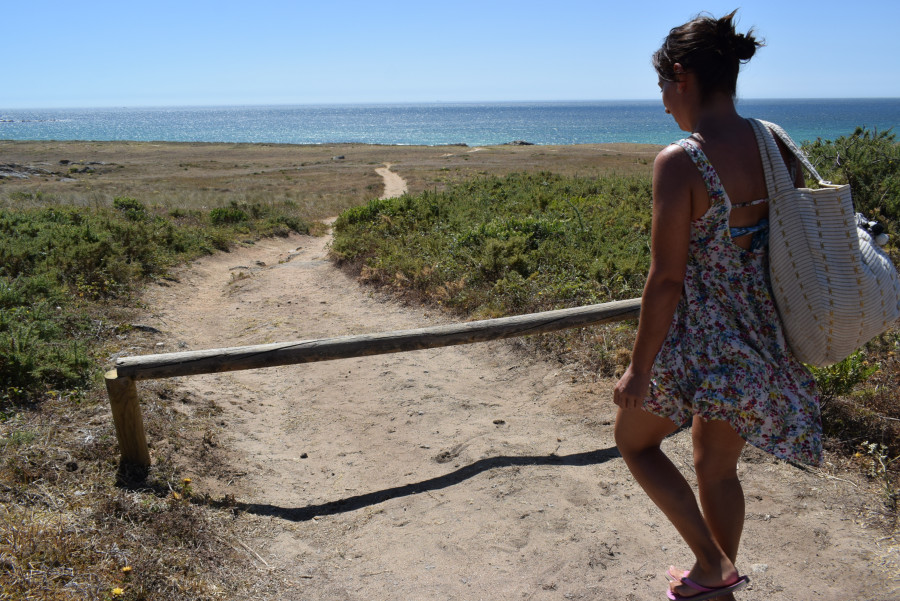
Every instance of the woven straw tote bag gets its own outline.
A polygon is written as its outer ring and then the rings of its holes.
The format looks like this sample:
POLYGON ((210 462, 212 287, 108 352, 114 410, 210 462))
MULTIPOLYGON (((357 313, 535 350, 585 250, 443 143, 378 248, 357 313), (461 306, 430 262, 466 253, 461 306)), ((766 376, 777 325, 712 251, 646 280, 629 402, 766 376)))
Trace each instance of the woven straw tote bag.
POLYGON ((782 128, 768 122, 751 119, 763 163, 769 197, 769 268, 772 291, 789 346, 800 361, 815 366, 825 366, 841 361, 871 339, 887 330, 900 316, 900 281, 895 267, 865 229, 858 227, 849 185, 834 185, 824 180, 782 128), (772 132, 776 133, 819 183, 820 189, 795 188, 772 132))

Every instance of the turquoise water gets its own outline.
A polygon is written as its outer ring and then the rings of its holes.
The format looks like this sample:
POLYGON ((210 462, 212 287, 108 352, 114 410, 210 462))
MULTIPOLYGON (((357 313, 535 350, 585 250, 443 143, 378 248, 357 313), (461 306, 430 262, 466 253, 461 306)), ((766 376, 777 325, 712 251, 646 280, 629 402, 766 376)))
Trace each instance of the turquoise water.
MULTIPOLYGON (((352 142, 378 144, 435 145, 447 144, 488 145, 520 140, 538 144, 567 144, 624 142, 664 144, 683 136, 671 118, 664 113, 660 100, 646 101, 459 103, 371 105, 209 107, 15 110, 0 110, 0 139, 25 140, 112 140, 318 144, 352 142)), ((851 133, 858 124, 881 130, 900 126, 900 99, 741 100, 740 113, 780 123, 798 141, 833 138, 851 133)))

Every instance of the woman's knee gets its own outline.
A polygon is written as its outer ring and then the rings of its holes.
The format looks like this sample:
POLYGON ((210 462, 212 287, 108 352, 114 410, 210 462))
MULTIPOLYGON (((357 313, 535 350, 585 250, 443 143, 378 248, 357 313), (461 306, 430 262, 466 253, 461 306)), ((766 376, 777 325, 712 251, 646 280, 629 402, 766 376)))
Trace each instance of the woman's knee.
POLYGON ((718 454, 714 451, 706 452, 699 452, 695 447, 694 458, 694 465, 695 471, 698 481, 711 484, 727 482, 738 478, 737 467, 738 457, 733 457, 723 454, 718 454))
POLYGON ((619 409, 614 428, 614 434, 616 445, 623 456, 638 454, 651 449, 657 449, 665 437, 675 430, 674 424, 669 420, 649 413, 639 409, 619 409))
POLYGON ((737 479, 737 464, 744 446, 745 442, 728 423, 720 421, 708 421, 698 417, 694 420, 693 429, 694 465, 698 479, 708 482, 722 482, 737 479))

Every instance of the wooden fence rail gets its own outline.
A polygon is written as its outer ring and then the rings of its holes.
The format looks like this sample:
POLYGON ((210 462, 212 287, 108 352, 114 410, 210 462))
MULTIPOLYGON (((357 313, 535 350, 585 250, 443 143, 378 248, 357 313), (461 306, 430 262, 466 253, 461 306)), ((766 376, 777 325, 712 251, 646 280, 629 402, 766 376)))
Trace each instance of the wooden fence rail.
POLYGON ((425 349, 501 339, 637 318, 640 311, 640 298, 518 316, 415 329, 344 337, 118 358, 114 369, 105 374, 122 462, 142 466, 150 466, 150 461, 136 387, 136 380, 154 379, 260 368, 425 349))

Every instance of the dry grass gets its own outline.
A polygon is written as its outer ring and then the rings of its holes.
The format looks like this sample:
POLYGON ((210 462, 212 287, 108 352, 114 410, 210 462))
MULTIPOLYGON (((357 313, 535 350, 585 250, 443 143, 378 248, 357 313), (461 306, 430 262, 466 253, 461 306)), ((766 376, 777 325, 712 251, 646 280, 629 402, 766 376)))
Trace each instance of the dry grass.
POLYGON ((0 425, 0 599, 209 599, 232 598, 252 585, 256 572, 248 555, 240 551, 233 525, 233 513, 227 508, 213 510, 193 502, 189 479, 177 466, 194 461, 216 463, 201 430, 172 408, 171 392, 163 384, 142 388, 146 419, 152 440, 177 440, 179 444, 154 447, 155 465, 139 478, 118 466, 116 445, 106 399, 96 390, 78 398, 59 396, 44 401, 38 410, 20 413, 0 425))
POLYGON ((116 196, 131 196, 150 206, 186 209, 227 205, 230 201, 255 202, 291 200, 299 206, 302 219, 324 219, 379 196, 382 192, 382 181, 374 169, 386 163, 407 180, 412 194, 429 189, 442 189, 447 183, 485 174, 504 174, 513 171, 552 171, 564 174, 649 173, 658 146, 614 144, 573 146, 498 146, 475 149, 463 146, 421 147, 348 144, 334 145, 297 145, 106 142, 40 142, 0 141, 2 162, 47 170, 47 175, 36 174, 26 180, 0 178, 0 207, 19 192, 40 192, 67 202, 88 205, 107 203, 116 196))

